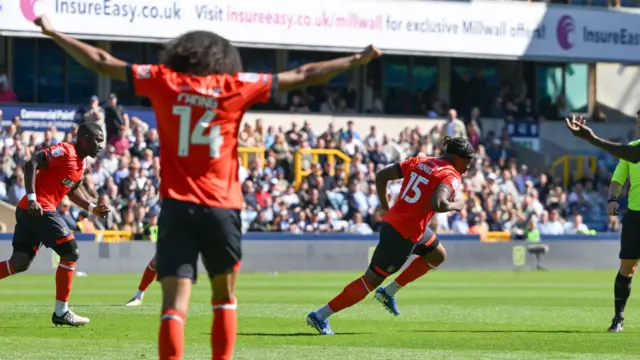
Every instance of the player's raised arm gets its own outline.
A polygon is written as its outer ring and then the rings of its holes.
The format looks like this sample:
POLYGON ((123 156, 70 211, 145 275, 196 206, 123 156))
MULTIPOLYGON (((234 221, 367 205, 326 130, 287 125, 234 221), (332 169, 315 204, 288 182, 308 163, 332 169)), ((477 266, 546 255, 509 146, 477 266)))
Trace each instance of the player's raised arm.
POLYGON ((389 181, 391 181, 403 178, 401 169, 400 164, 396 163, 380 170, 376 175, 375 182, 376 189, 382 211, 388 211, 389 207, 387 199, 387 185, 389 181))
POLYGON ((452 211, 460 211, 464 208, 465 204, 462 198, 455 199, 454 201, 451 201, 452 189, 448 185, 440 184, 436 189, 430 201, 430 205, 433 210, 438 213, 444 213, 452 211))
POLYGON ((73 58, 79 63, 85 67, 93 71, 121 81, 127 81, 126 71, 127 67, 127 63, 114 57, 103 49, 100 49, 58 32, 54 29, 46 16, 43 16, 35 20, 35 24, 41 28, 43 34, 50 37, 73 58))
POLYGON ((595 146, 618 158, 634 163, 640 162, 640 147, 631 145, 608 141, 597 136, 586 124, 586 119, 581 117, 572 116, 571 118, 567 117, 565 120, 567 127, 572 133, 576 137, 582 138, 595 146))
POLYGON ((328 82, 333 78, 353 67, 358 66, 365 65, 377 57, 381 56, 381 51, 372 45, 371 45, 359 53, 349 56, 326 61, 311 63, 303 65, 295 69, 279 73, 277 76, 278 86, 278 90, 285 92, 295 89, 328 82))

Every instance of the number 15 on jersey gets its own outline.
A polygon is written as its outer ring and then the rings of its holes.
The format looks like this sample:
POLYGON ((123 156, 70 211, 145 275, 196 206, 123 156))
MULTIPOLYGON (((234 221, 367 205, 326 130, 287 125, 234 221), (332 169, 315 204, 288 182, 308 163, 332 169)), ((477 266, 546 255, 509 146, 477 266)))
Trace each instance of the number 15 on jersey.
POLYGON ((412 172, 408 183, 401 195, 400 198, 408 203, 416 203, 421 198, 422 192, 420 188, 420 184, 428 184, 430 180, 414 172, 412 172))
POLYGON ((220 149, 224 142, 224 138, 221 135, 220 126, 211 124, 214 120, 217 114, 215 111, 209 110, 205 111, 196 124, 192 132, 191 130, 192 114, 192 107, 177 105, 173 107, 173 114, 179 116, 179 133, 178 156, 185 157, 189 155, 190 145, 208 145, 210 150, 210 156, 213 158, 220 158, 220 149), (203 135, 207 129, 210 129, 209 136, 203 135))

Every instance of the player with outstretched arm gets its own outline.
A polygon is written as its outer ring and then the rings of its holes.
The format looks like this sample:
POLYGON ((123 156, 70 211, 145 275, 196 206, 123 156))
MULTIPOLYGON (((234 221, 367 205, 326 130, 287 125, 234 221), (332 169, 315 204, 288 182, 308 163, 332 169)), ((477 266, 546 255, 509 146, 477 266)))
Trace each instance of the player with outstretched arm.
POLYGON ((424 275, 430 270, 442 264, 446 257, 446 251, 435 235, 427 226, 430 220, 436 212, 460 211, 466 205, 461 198, 455 199, 455 193, 461 182, 461 175, 467 171, 475 156, 475 150, 469 141, 463 138, 452 138, 445 137, 443 141, 444 155, 440 158, 417 156, 390 166, 380 171, 376 176, 376 188, 382 210, 386 212, 381 228, 379 242, 373 254, 370 265, 365 274, 347 285, 343 291, 325 305, 307 316, 306 321, 322 335, 334 334, 329 325, 328 318, 332 315, 359 302, 381 285, 386 278, 398 271, 412 254, 419 255, 390 285, 377 291, 374 297, 395 315, 399 314, 394 295, 403 287, 424 275), (387 199, 387 182, 403 178, 399 198, 390 210, 387 199))
POLYGON ((353 67, 364 65, 380 55, 380 51, 372 46, 357 54, 337 59, 304 65, 296 69, 275 74, 243 73, 239 51, 226 39, 209 31, 192 31, 169 41, 160 55, 160 64, 130 64, 114 57, 105 51, 55 31, 46 17, 35 20, 44 34, 50 37, 81 65, 115 79, 128 82, 136 94, 150 99, 157 118, 160 141, 161 180, 160 194, 163 199, 159 222, 156 258, 157 276, 162 285, 163 301, 158 345, 160 360, 181 360, 184 352, 184 330, 192 286, 197 276, 197 262, 200 254, 207 269, 213 292, 212 307, 214 315, 211 331, 212 360, 232 360, 237 328, 235 286, 242 256, 240 212, 243 200, 238 173, 239 166, 237 151, 239 126, 245 111, 254 104, 267 102, 276 91, 288 91, 325 82, 353 67))
MULTIPOLYGON (((624 312, 631 290, 632 279, 636 272, 640 261, 640 163, 640 140, 636 140, 626 144, 611 142, 600 138, 587 126, 585 118, 573 116, 565 119, 567 127, 575 136, 583 139, 620 159, 611 180, 609 192, 607 211, 609 216, 618 216, 618 199, 625 182, 629 179, 631 185, 628 196, 628 207, 622 222, 619 257, 620 261, 619 269, 614 281, 614 316, 608 332, 622 332, 624 328, 624 312)), ((637 112, 636 124, 640 124, 640 111, 637 112)))
POLYGON ((41 246, 49 247, 61 257, 55 276, 56 288, 55 310, 52 316, 52 322, 56 325, 78 326, 88 324, 90 319, 75 314, 68 308, 68 300, 71 290, 74 271, 79 257, 78 245, 72 232, 57 211, 58 206, 65 196, 82 208, 98 216, 106 216, 110 210, 105 206, 98 206, 88 201, 79 187, 86 167, 85 161, 86 157, 95 157, 101 151, 104 141, 104 135, 100 126, 95 123, 84 123, 79 127, 76 144, 60 143, 35 154, 25 165, 25 185, 27 193, 16 206, 16 224, 13 236, 13 252, 10 259, 0 262, 0 279, 26 271, 29 267, 41 246))

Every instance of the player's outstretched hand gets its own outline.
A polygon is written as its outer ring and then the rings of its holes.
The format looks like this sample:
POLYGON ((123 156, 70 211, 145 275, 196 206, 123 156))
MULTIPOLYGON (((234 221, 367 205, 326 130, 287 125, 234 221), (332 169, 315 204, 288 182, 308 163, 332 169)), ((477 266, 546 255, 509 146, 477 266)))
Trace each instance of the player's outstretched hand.
POLYGON ((47 16, 43 15, 34 20, 34 24, 39 27, 40 27, 43 34, 49 36, 54 32, 53 26, 51 24, 47 16))
POLYGON ((110 210, 108 206, 104 205, 97 205, 92 211, 94 215, 104 218, 105 217, 109 214, 110 210))
POLYGON ((28 206, 28 214, 32 216, 42 216, 43 214, 43 210, 40 204, 36 201, 29 201, 28 206))
POLYGON ((592 129, 587 126, 587 119, 580 116, 573 115, 570 117, 566 117, 565 122, 567 127, 575 137, 581 138, 587 140, 595 138, 595 134, 592 129))
POLYGON ((359 61, 363 64, 367 64, 368 63, 374 59, 381 56, 383 54, 382 53, 378 48, 373 45, 370 45, 362 51, 359 55, 360 55, 359 61))

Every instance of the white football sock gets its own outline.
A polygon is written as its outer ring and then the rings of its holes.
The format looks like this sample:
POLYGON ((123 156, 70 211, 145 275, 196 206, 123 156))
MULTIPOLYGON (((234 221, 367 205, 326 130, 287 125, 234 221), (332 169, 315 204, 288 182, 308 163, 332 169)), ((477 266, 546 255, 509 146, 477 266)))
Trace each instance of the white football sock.
POLYGON ((144 291, 141 291, 139 289, 136 293, 135 298, 140 299, 138 300, 143 300, 144 295, 144 291))
POLYGON ((316 311, 316 314, 319 320, 323 321, 325 320, 334 313, 331 309, 328 304, 327 304, 316 311))
POLYGON ((399 285, 398 285, 396 281, 394 281, 384 288, 384 290, 388 295, 393 296, 403 287, 399 285))
POLYGON ((66 302, 56 300, 55 307, 55 312, 57 316, 63 316, 68 310, 69 312, 68 303, 66 302))

